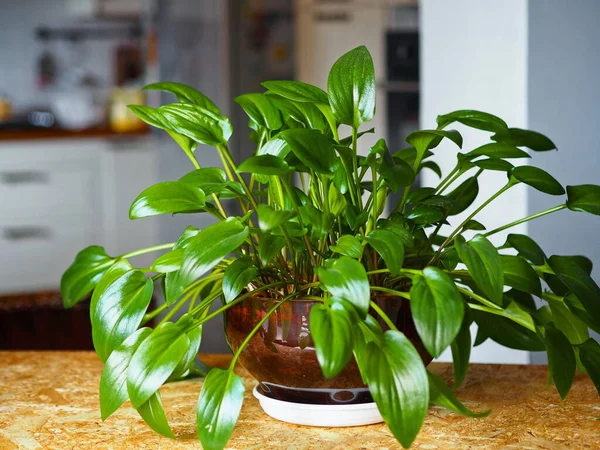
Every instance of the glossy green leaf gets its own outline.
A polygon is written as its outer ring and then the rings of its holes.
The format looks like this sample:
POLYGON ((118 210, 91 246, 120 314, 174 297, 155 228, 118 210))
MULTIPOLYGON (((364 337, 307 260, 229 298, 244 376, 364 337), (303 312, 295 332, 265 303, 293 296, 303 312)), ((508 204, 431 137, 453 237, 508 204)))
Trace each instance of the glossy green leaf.
POLYGON ((435 206, 428 205, 422 204, 418 204, 408 213, 407 218, 419 225, 427 225, 439 222, 444 220, 447 215, 442 208, 435 206))
POLYGON ((563 299, 565 306, 578 318, 586 324, 589 328, 593 330, 597 333, 600 333, 600 320, 596 317, 590 315, 581 302, 573 293, 565 293, 566 296, 563 299))
POLYGON ((542 134, 534 131, 515 128, 509 128, 508 133, 495 134, 491 138, 496 141, 511 144, 517 146, 527 147, 535 151, 545 151, 552 150, 556 148, 555 144, 548 138, 542 134))
POLYGON ((353 329, 356 319, 353 305, 346 300, 334 297, 329 299, 328 304, 316 304, 310 309, 309 323, 315 346, 315 352, 325 378, 331 378, 336 376, 346 367, 352 356, 353 329))
POLYGON ((362 264, 356 260, 346 256, 342 256, 338 259, 330 260, 326 266, 316 268, 317 275, 320 277, 322 285, 328 291, 335 297, 339 297, 351 302, 360 314, 362 318, 366 317, 369 309, 370 295, 370 288, 367 274, 362 264))
POLYGON ((243 225, 238 218, 230 218, 224 221, 213 224, 206 228, 190 239, 184 252, 183 263, 181 268, 167 286, 166 296, 169 302, 176 300, 187 286, 192 282, 211 269, 230 253, 237 249, 246 239, 249 233, 248 227, 243 225))
POLYGON ((336 245, 333 245, 329 247, 331 251, 339 254, 348 256, 352 258, 357 259, 361 258, 363 253, 363 247, 360 242, 355 236, 349 235, 342 235, 337 241, 336 245))
POLYGON ((129 271, 133 269, 131 265, 127 260, 118 258, 104 274, 94 289, 90 303, 90 320, 93 324, 95 320, 95 313, 97 309, 97 304, 100 297, 112 283, 129 271))
POLYGON ((481 231, 486 230, 485 226, 479 222, 473 219, 470 219, 463 227, 464 231, 468 230, 472 230, 481 231))
POLYGON ((142 342, 133 355, 130 362, 127 374, 127 388, 129 397, 133 406, 137 409, 150 398, 170 376, 184 356, 190 345, 190 341, 186 333, 177 324, 166 322, 158 327, 142 342))
POLYGON ((477 413, 469 409, 461 402, 458 399, 442 378, 428 370, 427 373, 429 382, 430 402, 435 405, 443 407, 467 417, 486 417, 492 410, 488 410, 478 413, 477 413))
POLYGON ((280 96, 296 102, 323 103, 327 104, 329 100, 328 99, 327 93, 320 88, 300 81, 293 81, 284 80, 280 81, 267 81, 260 84, 270 91, 280 96))
POLYGON ((192 238, 199 234, 201 230, 197 228, 192 226, 188 226, 180 236, 173 247, 173 250, 180 249, 186 249, 189 244, 192 238))
POLYGON ((286 223, 294 217, 296 216, 296 212, 288 210, 280 211, 282 210, 276 210, 272 208, 266 204, 260 204, 258 208, 259 225, 262 231, 269 231, 278 227, 286 223))
POLYGON ((281 236, 277 236, 270 233, 264 233, 260 235, 258 247, 258 252, 259 258, 262 264, 266 265, 273 260, 273 259, 282 249, 286 244, 285 238, 281 236))
POLYGON ((331 138, 317 131, 308 129, 292 129, 281 132, 278 136, 286 141, 294 155, 304 164, 311 169, 318 173, 329 174, 333 174, 338 164, 338 160, 333 145, 331 138))
POLYGON ((311 205, 306 205, 299 208, 300 214, 303 222, 305 226, 309 226, 311 231, 311 237, 314 239, 322 239, 327 235, 333 226, 335 218, 332 213, 324 212, 311 205))
POLYGON ((159 257, 152 263, 151 267, 152 271, 164 273, 168 273, 176 271, 180 269, 183 261, 184 249, 177 249, 168 252, 164 254, 159 257))
POLYGON ((434 357, 438 357, 454 340, 460 330, 464 315, 464 302, 453 281, 446 273, 434 267, 426 267, 420 276, 413 277, 413 284, 410 290, 411 302, 411 310, 417 331, 429 353, 434 357))
POLYGON ((565 193, 565 191, 561 184, 552 176, 543 170, 533 166, 520 166, 512 169, 510 176, 526 184, 527 184, 544 193, 552 195, 561 195, 565 193))
POLYGON ((372 231, 364 238, 381 256, 385 262, 387 267, 392 275, 396 275, 399 274, 404 262, 404 247, 394 232, 383 229, 377 229, 372 231))
POLYGON ((347 206, 347 201, 343 194, 339 191, 335 184, 331 184, 328 189, 328 211, 335 216, 340 216, 345 210, 347 206))
POLYGON ((454 130, 419 130, 411 133, 406 137, 406 142, 411 145, 416 149, 417 155, 415 161, 419 161, 425 157, 426 150, 437 147, 443 138, 447 138, 456 144, 461 149, 463 141, 462 137, 458 131, 454 130))
POLYGON ((440 178, 442 178, 442 172, 440 166, 436 163, 432 161, 426 161, 422 163, 421 162, 419 170, 421 171, 425 168, 427 168, 433 171, 440 178))
POLYGON ((178 380, 182 379, 189 375, 193 369, 195 371, 195 362, 197 358, 199 349, 201 343, 203 330, 202 326, 194 325, 198 322, 189 313, 185 313, 177 322, 177 324, 182 330, 186 330, 192 326, 194 326, 191 330, 186 333, 190 342, 188 349, 167 381, 178 380))
POLYGON ((170 427, 164 410, 159 392, 157 391, 144 403, 136 409, 142 418, 154 431, 163 436, 174 439, 175 437, 170 427))
POLYGON ((279 111, 266 95, 257 93, 249 93, 237 97, 234 101, 241 106, 249 117, 257 124, 270 130, 276 130, 282 127, 283 123, 282 124, 281 116, 279 111))
POLYGON ((235 299, 248 285, 251 282, 256 278, 258 271, 251 258, 246 257, 238 259, 228 266, 224 273, 223 280, 223 295, 226 302, 228 303, 235 299))
POLYGON ((374 67, 370 53, 365 46, 360 46, 346 53, 336 61, 330 71, 328 78, 328 99, 337 122, 357 128, 363 123, 371 120, 374 116, 376 100, 374 67))
POLYGON ((467 309, 460 329, 451 345, 452 361, 453 371, 454 389, 458 388, 464 380, 468 371, 472 344, 470 329, 471 321, 467 309))
POLYGON ((197 105, 184 103, 178 103, 161 106, 158 110, 162 114, 172 130, 187 137, 201 143, 213 146, 226 144, 230 137, 233 131, 232 125, 228 118, 222 116, 210 110, 197 105))
POLYGON ((519 252, 520 255, 529 260, 536 265, 543 265, 546 259, 546 255, 538 244, 528 236, 520 234, 509 234, 507 237, 507 244, 509 245, 519 252))
POLYGON ((286 161, 278 157, 270 155, 262 155, 258 156, 252 156, 242 162, 238 167, 237 171, 241 173, 244 172, 263 175, 284 175, 290 173, 292 170, 286 161))
POLYGON ((557 329, 561 331, 567 338, 571 344, 580 344, 586 341, 589 337, 589 333, 587 325, 570 311, 568 307, 562 302, 554 300, 547 300, 552 313, 552 320, 557 329))
POLYGON ((579 353, 579 357, 581 362, 600 395, 600 344, 593 339, 589 339, 585 342, 577 346, 579 353))
POLYGON ((447 114, 438 116, 437 121, 439 128, 444 128, 452 123, 457 122, 461 123, 469 127, 497 133, 508 133, 508 126, 503 120, 498 117, 491 114, 475 110, 459 110, 447 114))
POLYGON ((502 255, 501 258, 502 268, 504 275, 504 284, 512 287, 521 291, 541 296, 541 285, 539 277, 533 268, 520 256, 502 255))
POLYGON ((179 181, 193 186, 202 189, 206 196, 214 194, 221 198, 241 197, 246 196, 240 184, 236 182, 226 180, 225 172, 219 168, 210 167, 198 169, 188 173, 179 179, 179 181))
POLYGON ((512 145, 500 143, 489 143, 477 148, 466 154, 467 157, 473 158, 477 156, 486 156, 496 158, 530 158, 528 153, 512 145))
POLYGON ((409 186, 414 182, 415 174, 411 166, 402 159, 394 159, 389 152, 386 145, 378 171, 378 172, 393 192, 398 192, 400 188, 409 186))
POLYGON ((473 161, 473 164, 483 169, 489 170, 509 172, 515 167, 510 163, 498 157, 491 157, 481 160, 473 161))
POLYGON ((600 186, 596 185, 586 184, 588 185, 567 186, 567 206, 571 211, 585 212, 597 215, 600 215, 600 186))
POLYGON ((427 413, 429 402, 429 386, 427 373, 420 356, 410 341, 401 333, 397 331, 386 331, 381 343, 370 342, 366 348, 367 361, 360 365, 367 369, 363 375, 367 380, 370 391, 385 422, 396 439, 406 448, 410 447, 421 427, 427 413))
POLYGON ((197 90, 185 84, 174 82, 159 82, 148 85, 143 88, 145 90, 156 90, 169 92, 177 96, 179 101, 195 104, 215 113, 220 114, 219 108, 206 96, 197 90))
POLYGON ((485 294, 490 300, 499 305, 502 305, 502 295, 504 283, 504 278, 501 258, 496 249, 490 241, 482 235, 477 235, 468 243, 461 237, 455 238, 455 245, 461 260, 467 267, 477 285, 485 294))
POLYGON ((60 284, 60 291, 64 307, 70 308, 91 293, 104 274, 113 264, 115 260, 107 255, 103 247, 99 246, 89 246, 77 254, 74 261, 64 273, 62 276, 60 284))
POLYGON ((556 387, 562 399, 566 397, 573 383, 576 371, 576 360, 573 348, 563 333, 550 324, 545 327, 545 339, 547 350, 549 371, 556 387))
POLYGON ((581 303, 585 309, 593 319, 595 324, 600 321, 600 288, 587 271, 577 264, 576 265, 570 257, 554 255, 549 258, 548 263, 558 278, 565 284, 581 303))
POLYGON ((130 335, 137 330, 148 307, 152 298, 153 290, 153 283, 151 279, 146 277, 143 272, 134 269, 129 271, 114 281, 100 296, 93 311, 92 334, 95 350, 102 361, 106 361, 112 351, 117 347, 130 335))
POLYGON ((200 189, 180 181, 168 181, 156 184, 146 189, 135 199, 130 208, 129 213, 130 219, 134 219, 169 213, 187 213, 198 212, 205 206, 206 198, 205 193, 200 189))
POLYGON ((245 392, 245 388, 243 380, 231 370, 224 370, 217 368, 212 368, 206 377, 202 386, 197 407, 197 431, 203 448, 217 450, 225 447, 230 438, 240 413, 245 392))
POLYGON ((99 392, 101 415, 103 421, 112 414, 128 399, 127 384, 127 371, 132 357, 139 346, 152 332, 152 328, 141 328, 128 337, 111 353, 104 366, 100 382, 99 392))
POLYGON ((457 188, 446 196, 453 202, 453 206, 449 215, 451 216, 459 214, 464 211, 470 206, 471 206, 476 199, 479 193, 479 185, 477 177, 470 177, 460 184, 457 188))
POLYGON ((160 111, 154 108, 148 106, 142 105, 128 105, 128 109, 132 111, 137 117, 146 123, 152 126, 160 129, 169 130, 171 126, 160 111))

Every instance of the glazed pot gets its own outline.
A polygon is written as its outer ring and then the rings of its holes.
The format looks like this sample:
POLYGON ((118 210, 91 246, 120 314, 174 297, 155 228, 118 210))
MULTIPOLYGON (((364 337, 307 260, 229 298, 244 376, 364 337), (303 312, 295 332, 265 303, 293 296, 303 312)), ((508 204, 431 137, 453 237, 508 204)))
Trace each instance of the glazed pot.
MULTIPOLYGON (((338 376, 328 379, 324 377, 317 359, 309 326, 309 312, 316 301, 299 299, 286 302, 273 313, 264 323, 258 333, 255 334, 241 354, 239 360, 242 364, 259 382, 258 391, 268 397, 289 402, 317 404, 358 403, 367 403, 373 401, 366 386, 363 381, 354 357, 338 376)), ((242 342, 256 325, 274 305, 275 300, 267 297, 253 296, 228 309, 225 318, 225 328, 227 339, 233 351, 237 350, 242 342)), ((398 296, 377 296, 372 298, 415 346, 426 365, 432 360, 418 336, 411 314, 409 301, 398 296)), ((384 323, 380 321, 382 328, 387 329, 384 323)))

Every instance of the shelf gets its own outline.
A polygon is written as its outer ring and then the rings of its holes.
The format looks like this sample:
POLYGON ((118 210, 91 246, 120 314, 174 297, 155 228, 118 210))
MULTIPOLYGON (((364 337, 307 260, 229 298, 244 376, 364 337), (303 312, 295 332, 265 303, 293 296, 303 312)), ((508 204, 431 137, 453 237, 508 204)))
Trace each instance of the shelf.
POLYGON ((71 130, 58 128, 42 129, 14 129, 0 130, 0 142, 5 141, 45 140, 62 139, 77 139, 100 138, 105 138, 110 139, 124 137, 141 137, 149 135, 150 131, 148 127, 135 131, 118 133, 107 127, 95 127, 82 130, 71 130))

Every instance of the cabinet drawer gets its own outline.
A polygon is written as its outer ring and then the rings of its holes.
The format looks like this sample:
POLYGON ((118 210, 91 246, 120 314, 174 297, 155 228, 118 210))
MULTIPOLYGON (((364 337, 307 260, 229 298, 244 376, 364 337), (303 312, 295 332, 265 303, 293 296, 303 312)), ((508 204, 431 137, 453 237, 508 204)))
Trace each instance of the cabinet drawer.
POLYGON ((56 168, 51 169, 35 168, 31 169, 17 168, 5 168, 0 170, 0 203, 3 216, 32 217, 37 216, 41 217, 50 213, 54 214, 59 213, 81 214, 90 212, 93 204, 93 186, 94 178, 93 173, 90 169, 82 168, 71 168, 63 170, 56 168))
POLYGON ((3 219, 0 223, 0 289, 0 293, 27 292, 43 289, 54 289, 59 288, 61 273, 70 265, 78 251, 87 246, 93 244, 96 239, 92 216, 79 215, 59 218, 55 217, 36 221, 17 220, 13 219, 9 221, 3 219))

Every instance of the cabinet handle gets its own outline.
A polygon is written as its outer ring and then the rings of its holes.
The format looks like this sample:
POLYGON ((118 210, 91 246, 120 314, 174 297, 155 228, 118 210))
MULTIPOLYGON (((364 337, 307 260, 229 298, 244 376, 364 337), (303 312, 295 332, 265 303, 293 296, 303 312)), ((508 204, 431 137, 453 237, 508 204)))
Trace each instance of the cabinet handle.
POLYGON ((52 233, 50 229, 46 227, 26 226, 21 227, 12 227, 3 229, 3 235, 6 240, 13 241, 20 241, 37 239, 46 240, 50 239, 52 233))
POLYGON ((313 14, 313 20, 316 22, 339 22, 337 23, 345 22, 349 22, 352 20, 352 16, 349 12, 343 11, 318 11, 313 14))
POLYGON ((49 175, 47 172, 37 171, 12 171, 10 172, 5 172, 0 174, 2 182, 6 184, 21 184, 34 183, 43 184, 48 183, 49 179, 49 175))

